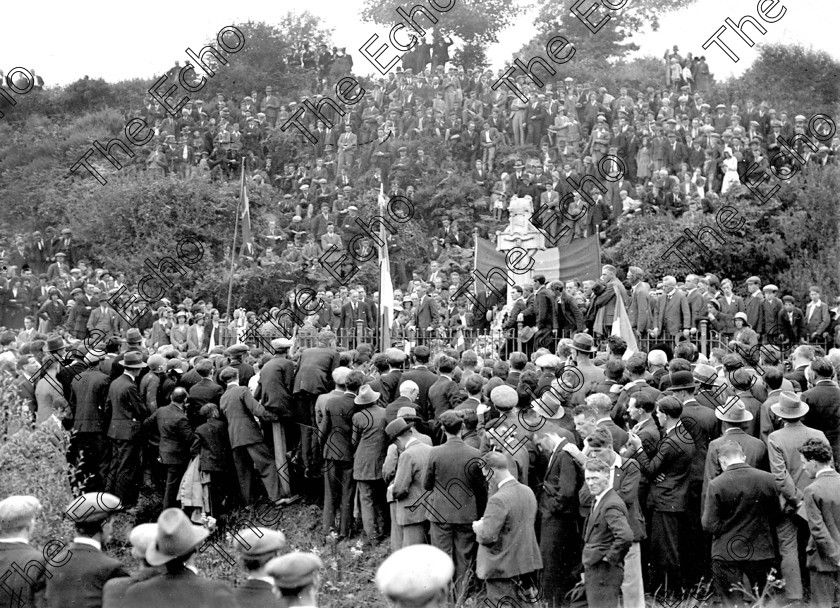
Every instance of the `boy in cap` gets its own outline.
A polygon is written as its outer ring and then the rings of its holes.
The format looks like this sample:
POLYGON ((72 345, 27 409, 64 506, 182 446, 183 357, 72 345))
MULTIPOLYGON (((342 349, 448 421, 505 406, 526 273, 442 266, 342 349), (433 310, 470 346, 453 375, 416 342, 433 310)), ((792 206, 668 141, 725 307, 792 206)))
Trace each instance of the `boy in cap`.
MULTIPOLYGON (((0 502, 0 572, 5 573, 2 586, 3 590, 17 600, 19 608, 34 608, 42 605, 47 576, 46 571, 47 565, 41 552, 28 543, 34 531, 36 519, 42 508, 41 503, 33 496, 9 496, 0 502)), ((49 565, 54 566, 51 560, 49 565)))
POLYGON ((375 579, 379 591, 397 608, 443 608, 448 605, 448 593, 455 569, 452 558, 436 547, 421 544, 403 548, 389 556, 378 568, 375 579))
POLYGON ((146 551, 146 561, 153 567, 164 566, 165 574, 131 585, 126 593, 122 608, 147 608, 151 606, 158 608, 229 608, 237 606, 231 589, 226 582, 213 580, 200 577, 189 567, 195 554, 210 534, 208 529, 193 524, 181 509, 171 508, 163 511, 157 521, 157 535, 146 551))
POLYGON ((250 527, 233 535, 238 543, 237 549, 240 555, 240 562, 246 572, 246 580, 234 589, 234 595, 240 608, 267 608, 280 605, 273 592, 273 584, 267 572, 267 566, 271 560, 279 556, 286 546, 285 535, 281 532, 262 527, 256 528, 250 527))
POLYGON ((118 497, 108 493, 98 492, 84 494, 69 504, 64 513, 74 522, 76 534, 72 542, 51 558, 50 564, 56 566, 47 580, 46 591, 46 601, 48 606, 57 608, 74 607, 98 608, 102 607, 103 589, 107 581, 113 578, 130 576, 127 569, 117 560, 103 553, 102 546, 110 541, 113 532, 112 516, 124 508, 118 497))
POLYGON ((145 523, 134 527, 129 534, 129 541, 132 546, 131 556, 137 560, 139 564, 138 570, 130 576, 110 579, 103 588, 102 608, 120 608, 128 588, 132 584, 144 581, 161 574, 161 569, 149 565, 145 558, 148 547, 154 542, 157 532, 157 523, 145 523))
POLYGON ((272 559, 266 566, 266 573, 274 579, 274 592, 276 597, 281 599, 283 605, 290 608, 295 607, 317 608, 318 589, 320 582, 320 570, 324 567, 321 560, 316 554, 299 552, 294 552, 272 559))

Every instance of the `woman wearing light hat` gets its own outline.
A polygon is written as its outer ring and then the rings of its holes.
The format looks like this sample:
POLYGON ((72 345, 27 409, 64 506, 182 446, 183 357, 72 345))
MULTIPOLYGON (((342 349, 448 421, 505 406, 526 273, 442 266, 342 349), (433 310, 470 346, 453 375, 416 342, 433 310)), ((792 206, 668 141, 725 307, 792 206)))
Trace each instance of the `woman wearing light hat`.
POLYGON ((196 552, 211 533, 208 529, 193 524, 181 509, 171 508, 163 511, 157 521, 157 533, 155 539, 148 547, 145 554, 145 560, 152 567, 164 566, 165 571, 162 575, 132 585, 127 591, 121 608, 232 608, 237 606, 232 590, 226 582, 208 579, 198 576, 193 569, 191 563, 196 552))

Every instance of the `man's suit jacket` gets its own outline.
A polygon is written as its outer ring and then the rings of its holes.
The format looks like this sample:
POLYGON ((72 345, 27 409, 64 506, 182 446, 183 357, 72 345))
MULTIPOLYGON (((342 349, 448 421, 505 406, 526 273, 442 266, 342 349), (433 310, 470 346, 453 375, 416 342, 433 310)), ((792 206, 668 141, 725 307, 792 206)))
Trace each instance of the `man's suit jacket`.
POLYGON ((717 300, 720 305, 720 314, 721 318, 726 319, 726 323, 721 333, 729 335, 734 334, 735 330, 734 325, 734 315, 738 312, 744 312, 744 304, 743 299, 739 296, 733 295, 731 299, 731 303, 727 303, 725 296, 721 294, 717 300))
MULTIPOLYGON (((633 533, 632 542, 638 542, 646 538, 645 519, 640 505, 639 494, 639 486, 642 478, 641 471, 637 461, 633 459, 627 459, 619 456, 620 460, 620 466, 614 468, 613 484, 612 488, 623 502, 627 510, 627 520, 633 533)), ((585 517, 589 517, 594 499, 588 487, 584 483, 579 492, 581 515, 585 517)))
POLYGON ((632 327, 642 335, 653 328, 653 314, 650 296, 650 287, 647 282, 641 281, 631 288, 631 294, 630 305, 628 309, 628 314, 632 327))
POLYGON ((775 559, 775 547, 773 530, 780 517, 779 505, 773 475, 749 466, 745 463, 736 463, 710 482, 701 521, 703 529, 713 535, 712 559, 727 561, 751 561, 775 559), (738 539, 746 539, 750 550, 744 553, 743 540, 738 539))
POLYGON ((103 587, 107 581, 113 578, 129 576, 128 572, 121 562, 87 544, 71 543, 52 558, 52 562, 62 566, 49 569, 53 577, 47 579, 46 590, 46 600, 48 608, 98 608, 102 606, 103 587))
POLYGON ((817 476, 804 491, 805 511, 811 534, 806 550, 808 569, 824 572, 835 572, 840 569, 837 565, 840 560, 840 473, 830 470, 817 476))
POLYGON ((583 537, 584 545, 582 553, 582 564, 586 567, 591 567, 604 560, 615 566, 622 565, 623 561, 633 542, 633 532, 628 520, 628 513, 626 505, 613 488, 609 488, 586 520, 583 537))
POLYGON ((579 509, 578 504, 578 491, 583 483, 583 473, 576 459, 561 447, 567 442, 575 444, 574 436, 564 429, 561 434, 561 442, 551 454, 546 464, 544 477, 538 503, 540 513, 543 518, 554 516, 563 516, 576 515, 579 509))
POLYGON ((177 573, 164 573, 158 576, 131 586, 126 593, 123 608, 147 608, 151 606, 158 608, 239 608, 233 592, 226 582, 199 577, 187 568, 177 573))
POLYGON ((534 306, 536 314, 536 321, 538 329, 555 329, 557 326, 557 321, 555 317, 555 308, 549 290, 545 287, 541 287, 534 295, 534 306))
POLYGON ((763 323, 761 328, 757 331, 762 334, 771 334, 775 335, 781 332, 778 319, 779 313, 783 308, 782 302, 779 298, 775 297, 771 300, 765 297, 762 303, 762 315, 763 323))
POLYGON ((419 393, 416 404, 417 413, 426 420, 431 420, 433 416, 428 400, 429 391, 431 387, 438 379, 438 375, 432 372, 424 365, 418 365, 402 374, 398 387, 405 382, 410 380, 416 383, 419 388, 419 393))
POLYGON ((110 412, 110 422, 107 434, 109 438, 126 441, 135 439, 140 432, 142 422, 149 414, 140 396, 139 390, 133 378, 126 374, 122 374, 111 383, 106 402, 106 410, 110 412))
POLYGON ((443 412, 457 407, 461 401, 460 391, 457 383, 449 378, 443 376, 439 376, 434 384, 429 388, 428 397, 428 403, 436 421, 443 412))
POLYGON ((202 352, 206 352, 209 341, 209 332, 207 326, 203 326, 202 336, 199 338, 197 325, 191 325, 187 332, 187 349, 190 350, 196 349, 202 352))
POLYGON ((158 409, 144 422, 144 426, 155 424, 160 438, 159 449, 160 460, 165 465, 189 464, 190 459, 190 451, 194 437, 193 431, 189 423, 186 412, 179 409, 174 404, 169 404, 158 409))
POLYGON ((756 469, 770 472, 767 447, 764 441, 746 433, 741 428, 729 428, 719 437, 710 442, 706 457, 704 476, 704 496, 710 481, 720 475, 722 471, 718 458, 718 451, 725 441, 733 441, 741 445, 745 455, 745 460, 748 465, 756 469))
POLYGON ((802 310, 794 306, 792 312, 793 322, 791 323, 788 313, 784 308, 780 309, 777 318, 778 331, 788 340, 794 343, 798 343, 800 339, 809 337, 806 333, 805 319, 802 310))
POLYGON ((106 402, 108 397, 110 382, 109 377, 96 368, 92 368, 85 371, 76 379, 72 381, 72 389, 69 404, 73 417, 73 429, 77 432, 91 432, 100 433, 105 431, 105 420, 106 402))
POLYGON ((361 301, 354 303, 348 302, 341 307, 340 327, 346 330, 355 331, 357 322, 361 321, 364 328, 370 327, 369 311, 366 303, 361 301))
POLYGON ((417 328, 423 331, 430 327, 435 327, 439 321, 439 308, 432 296, 426 295, 419 303, 417 309, 417 328))
POLYGON ((91 311, 87 324, 87 330, 99 329, 109 336, 117 333, 118 327, 118 318, 116 312, 110 307, 106 308, 104 312, 100 306, 91 311))
POLYGON ((799 421, 792 423, 786 423, 783 428, 773 432, 768 437, 768 454, 771 471, 774 475, 782 506, 793 510, 804 495, 804 489, 812 482, 804 469, 799 448, 810 439, 815 438, 828 443, 825 435, 822 431, 811 428, 799 421))
POLYGON ((386 406, 385 411, 385 415, 386 425, 395 419, 400 408, 405 407, 409 407, 417 409, 417 404, 402 396, 399 396, 386 406))
POLYGON ((423 477, 432 447, 416 439, 399 454, 393 486, 392 494, 397 503, 397 523, 401 525, 408 525, 421 523, 429 519, 426 507, 422 498, 425 493, 423 485, 423 477), (423 506, 417 507, 418 503, 423 506))
POLYGON ((747 323, 757 332, 761 332, 764 325, 764 298, 759 296, 749 296, 744 299, 744 311, 747 315, 747 323))
POLYGON ((379 403, 384 407, 398 397, 397 387, 399 383, 402 374, 402 370, 392 370, 381 376, 369 384, 373 390, 380 393, 380 398, 379 403))
POLYGON ((812 428, 823 430, 832 449, 835 463, 840 463, 840 389, 834 381, 828 380, 820 380, 810 389, 803 392, 800 397, 810 408, 808 412, 803 419, 804 424, 812 428))
POLYGON ((642 472, 650 481, 650 500, 652 510, 668 512, 684 512, 688 510, 688 492, 693 456, 695 448, 692 437, 686 428, 680 424, 664 434, 657 447, 656 454, 649 458, 645 450, 639 450, 632 455, 639 461, 642 472), (665 478, 658 483, 656 479, 661 473, 665 478))
POLYGON ((527 486, 512 479, 503 483, 489 499, 482 520, 482 524, 476 533, 476 539, 479 544, 476 565, 476 572, 479 579, 509 578, 542 569, 543 565, 541 554, 534 531, 537 503, 533 491, 527 486))
POLYGON ((266 581, 254 579, 247 579, 235 587, 233 591, 236 603, 241 608, 279 608, 284 605, 273 593, 273 585, 266 581))
POLYGON ((382 470, 388 443, 384 428, 388 425, 385 418, 385 408, 375 403, 352 415, 352 434, 351 443, 354 450, 353 465, 353 479, 368 481, 382 479, 382 470))
POLYGON ((689 306, 691 321, 691 327, 697 328, 700 320, 707 318, 707 303, 699 289, 695 289, 686 295, 686 298, 689 306))
POLYGON ((107 581, 103 589, 102 608, 121 608, 124 600, 125 594, 130 586, 138 582, 144 581, 159 575, 162 571, 158 568, 152 567, 146 567, 127 577, 113 578, 107 581))
POLYGON ((238 386, 228 386, 220 400, 220 408, 228 424, 228 432, 231 448, 246 446, 264 442, 260 425, 255 421, 254 417, 264 420, 272 421, 273 417, 265 409, 252 395, 248 387, 238 386))
POLYGON ((695 399, 683 403, 683 411, 680 417, 682 424, 691 435, 695 446, 690 477, 692 482, 703 481, 707 453, 709 443, 720 435, 720 424, 713 410, 704 405, 700 405, 695 399))
POLYGON ((663 294, 659 302, 657 318, 655 326, 659 328, 661 336, 675 336, 681 333, 685 329, 691 329, 691 312, 685 294, 681 291, 676 289, 670 293, 671 298, 663 294))
POLYGON ((281 418, 289 418, 293 415, 292 399, 295 377, 294 364, 288 359, 275 356, 260 369, 260 387, 255 395, 259 399, 266 409, 281 418))
POLYGON ((293 391, 295 395, 300 392, 307 392, 314 395, 324 394, 333 389, 332 373, 339 364, 340 357, 335 349, 317 347, 307 349, 303 351, 298 362, 293 391))
POLYGON ((602 420, 596 425, 605 428, 609 431, 613 439, 613 449, 618 453, 627 442, 629 435, 627 431, 621 428, 611 419, 609 420, 602 420))
POLYGON ((44 568, 49 568, 51 573, 55 566, 46 564, 43 553, 28 543, 16 542, 1 542, 0 547, 0 572, 4 573, 3 584, 4 599, 7 594, 10 598, 2 601, 14 608, 39 608, 44 605, 44 598, 47 576, 44 568), (14 571, 12 567, 15 563, 29 575, 24 577, 14 571), (29 567, 30 562, 35 562, 39 567, 29 567))
POLYGON ((353 462, 352 433, 352 423, 353 411, 355 406, 353 393, 346 392, 340 395, 331 396, 326 402, 324 416, 319 427, 319 434, 323 447, 323 459, 353 462))
POLYGON ((815 308, 809 318, 809 310, 813 304, 809 303, 803 311, 807 333, 806 339, 815 334, 820 337, 827 328, 830 322, 830 312, 827 304, 822 302, 815 308))
POLYGON ((224 393, 224 389, 217 383, 209 378, 203 378, 189 388, 189 397, 196 409, 200 409, 204 405, 208 403, 219 405, 221 398, 224 393))
POLYGON ((433 447, 430 451, 423 478, 423 489, 432 492, 426 504, 429 520, 434 523, 461 524, 470 524, 481 516, 486 505, 487 495, 485 483, 479 461, 482 453, 477 449, 469 446, 459 437, 452 437, 440 446, 433 447))

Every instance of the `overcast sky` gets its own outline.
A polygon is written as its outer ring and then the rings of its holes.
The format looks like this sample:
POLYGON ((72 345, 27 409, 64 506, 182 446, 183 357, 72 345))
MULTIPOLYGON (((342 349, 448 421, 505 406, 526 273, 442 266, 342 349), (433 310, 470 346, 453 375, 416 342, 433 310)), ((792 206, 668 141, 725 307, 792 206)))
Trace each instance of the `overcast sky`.
MULTIPOLYGON (((203 0, 199 2, 173 2, 169 0, 147 0, 139 5, 127 4, 122 8, 112 0, 91 0, 82 4, 48 0, 38 5, 21 2, 7 2, 2 20, 5 25, 0 41, 0 69, 6 72, 16 66, 34 68, 49 85, 70 83, 86 75, 111 82, 138 77, 148 78, 171 67, 176 59, 184 63, 186 47, 197 51, 224 26, 249 20, 276 23, 280 15, 305 8, 323 19, 333 30, 335 44, 346 47, 353 56, 356 68, 367 64, 357 50, 374 33, 387 38, 387 28, 360 21, 358 16, 363 0, 322 0, 318 2, 294 3, 287 0, 252 0, 244 4, 227 0, 203 0)), ((666 48, 678 43, 681 53, 705 54, 712 71, 718 79, 742 73, 755 58, 756 52, 730 32, 725 39, 741 59, 736 64, 715 47, 703 51, 701 46, 729 16, 737 22, 749 10, 753 11, 756 3, 725 0, 699 0, 693 7, 662 17, 660 31, 637 36, 635 41, 641 48, 639 54, 661 56, 666 48)), ((768 33, 763 36, 746 27, 756 42, 799 42, 829 52, 840 61, 840 46, 836 32, 838 11, 835 0, 808 0, 794 3, 787 1, 787 14, 775 24, 765 24, 768 33)), ((533 35, 533 19, 529 16, 502 34, 488 54, 494 68, 498 68, 533 35)), ((404 2, 406 8, 414 2, 404 2)))

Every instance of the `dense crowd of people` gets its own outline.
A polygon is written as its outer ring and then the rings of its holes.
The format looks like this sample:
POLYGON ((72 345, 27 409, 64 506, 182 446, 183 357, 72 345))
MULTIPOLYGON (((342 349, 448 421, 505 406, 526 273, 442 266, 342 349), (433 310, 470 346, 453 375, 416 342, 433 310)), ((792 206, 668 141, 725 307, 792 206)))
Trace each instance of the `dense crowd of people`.
MULTIPOLYGON (((93 545, 98 550, 110 537, 109 517, 121 509, 136 514, 140 495, 157 487, 163 494, 158 525, 132 533, 131 543, 144 536, 137 557, 145 560, 114 602, 97 600, 84 605, 147 606, 151 597, 172 604, 166 594, 178 574, 189 578, 189 558, 209 532, 204 528, 240 507, 253 506, 262 498, 277 506, 294 499, 292 494, 323 502, 322 532, 342 540, 360 535, 367 543, 383 543, 387 538, 392 550, 429 543, 451 558, 450 578, 463 581, 470 594, 483 590, 494 606, 506 596, 561 606, 583 593, 589 606, 645 606, 645 594, 678 596, 704 579, 714 581, 714 596, 725 605, 744 604, 742 591, 784 579, 784 595, 791 604, 830 606, 840 591, 840 563, 836 559, 840 476, 833 469, 840 455, 840 350, 797 345, 788 357, 768 343, 757 350, 744 333, 706 358, 690 340, 662 340, 650 351, 628 355, 625 341, 615 335, 601 341, 601 351, 589 333, 558 340, 556 353, 537 347, 530 355, 514 350, 501 358, 447 348, 434 355, 428 346, 375 352, 364 343, 353 349, 342 349, 329 329, 319 330, 312 345, 277 337, 264 349, 239 344, 186 354, 172 346, 146 348, 139 332, 130 330, 125 345, 113 337, 92 348, 81 341, 68 345, 60 336, 25 343, 1 355, 23 414, 31 415, 36 431, 67 447, 67 461, 74 465, 73 486, 96 509, 77 508, 78 500, 67 512, 88 514, 75 522, 77 535, 70 547, 93 545), (276 449, 285 447, 289 467, 277 470, 276 449)), ((45 592, 48 606, 72 606, 72 582, 87 578, 94 566, 101 575, 84 595, 101 593, 106 580, 127 575, 127 567, 105 556, 36 580, 17 576, 9 587, 32 599, 45 592)), ((13 496, 0 504, 0 549, 24 543, 32 531, 37 499, 13 496)), ((267 581, 267 566, 283 547, 275 532, 256 543, 265 559, 244 552, 249 577, 267 581)), ((224 583, 205 582, 227 605, 257 606, 237 588, 237 605, 224 583)), ((292 570, 310 565, 311 558, 295 556, 292 570)), ((421 593, 404 581, 396 593, 421 593)))

